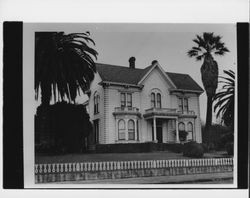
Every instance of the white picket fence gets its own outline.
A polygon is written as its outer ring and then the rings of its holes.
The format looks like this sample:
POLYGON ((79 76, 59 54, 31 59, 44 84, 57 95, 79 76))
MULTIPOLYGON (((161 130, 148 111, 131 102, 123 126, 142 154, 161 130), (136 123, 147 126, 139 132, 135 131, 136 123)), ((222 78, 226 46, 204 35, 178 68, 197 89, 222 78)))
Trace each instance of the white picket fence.
POLYGON ((42 164, 35 164, 35 174, 61 173, 78 172, 104 171, 124 170, 143 169, 171 168, 172 167, 198 167, 221 166, 233 166, 233 158, 207 158, 205 159, 185 159, 163 160, 157 160, 135 161, 117 161, 95 162, 69 163, 64 163, 42 164))

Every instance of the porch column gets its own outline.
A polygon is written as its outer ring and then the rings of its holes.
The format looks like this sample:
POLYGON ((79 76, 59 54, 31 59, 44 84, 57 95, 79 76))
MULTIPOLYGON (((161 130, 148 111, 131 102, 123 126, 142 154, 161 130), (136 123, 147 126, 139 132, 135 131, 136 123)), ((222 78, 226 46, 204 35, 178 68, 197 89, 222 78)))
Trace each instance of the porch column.
POLYGON ((137 124, 137 120, 135 119, 133 120, 135 124, 135 139, 137 142, 137 126, 138 128, 137 124))
POLYGON ((118 141, 118 119, 115 119, 115 141, 118 141))
POLYGON ((193 130, 192 139, 193 141, 197 141, 196 138, 196 129, 195 131, 196 125, 196 119, 194 118, 193 130))
POLYGON ((153 141, 155 141, 155 143, 157 139, 156 138, 156 118, 154 116, 153 121, 153 131, 154 137, 153 141))
POLYGON ((177 143, 181 142, 179 140, 179 136, 178 123, 178 119, 176 117, 176 143, 177 143))

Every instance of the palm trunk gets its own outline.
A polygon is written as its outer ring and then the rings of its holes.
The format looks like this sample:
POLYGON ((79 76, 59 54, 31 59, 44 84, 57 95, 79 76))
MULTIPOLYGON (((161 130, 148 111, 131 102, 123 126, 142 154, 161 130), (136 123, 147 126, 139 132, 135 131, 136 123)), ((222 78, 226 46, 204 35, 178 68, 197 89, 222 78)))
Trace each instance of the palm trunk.
POLYGON ((207 54, 205 58, 201 68, 202 80, 204 87, 206 91, 207 97, 207 107, 206 120, 205 131, 207 135, 208 141, 209 144, 210 140, 210 136, 209 131, 211 127, 212 123, 212 105, 213 101, 212 100, 216 92, 218 81, 218 67, 217 62, 213 60, 213 57, 209 54, 207 54))
POLYGON ((205 131, 207 136, 208 144, 210 143, 210 130, 212 123, 212 105, 213 101, 212 100, 212 96, 207 96, 207 107, 206 120, 205 131))
POLYGON ((212 105, 213 101, 212 100, 212 96, 207 96, 207 107, 206 120, 206 124, 205 128, 208 129, 211 127, 212 123, 212 105))

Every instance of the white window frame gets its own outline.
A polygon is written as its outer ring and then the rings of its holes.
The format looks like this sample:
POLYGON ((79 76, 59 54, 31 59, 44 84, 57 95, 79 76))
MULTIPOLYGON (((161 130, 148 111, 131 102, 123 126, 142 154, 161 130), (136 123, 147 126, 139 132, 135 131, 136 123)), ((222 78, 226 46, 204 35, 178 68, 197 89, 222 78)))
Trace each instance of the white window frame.
POLYGON ((129 92, 130 93, 122 92, 120 94, 120 105, 122 108, 127 107, 132 108, 133 104, 133 94, 129 92), (131 95, 131 102, 128 102, 128 100, 129 96, 127 95, 131 95), (124 97, 125 101, 122 100, 122 95, 124 95, 124 97), (128 104, 131 103, 131 106, 128 104), (124 106, 123 104, 124 102, 124 106))

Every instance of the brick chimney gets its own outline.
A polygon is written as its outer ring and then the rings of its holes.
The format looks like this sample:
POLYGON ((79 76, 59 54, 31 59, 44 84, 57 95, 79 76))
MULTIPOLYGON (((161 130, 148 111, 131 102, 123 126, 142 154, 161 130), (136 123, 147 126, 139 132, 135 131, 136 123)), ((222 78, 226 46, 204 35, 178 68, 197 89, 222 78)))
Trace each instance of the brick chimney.
POLYGON ((136 61, 135 57, 130 57, 129 60, 129 68, 134 69, 135 67, 135 59, 136 61))
POLYGON ((159 62, 157 60, 153 60, 151 64, 153 65, 159 62))

